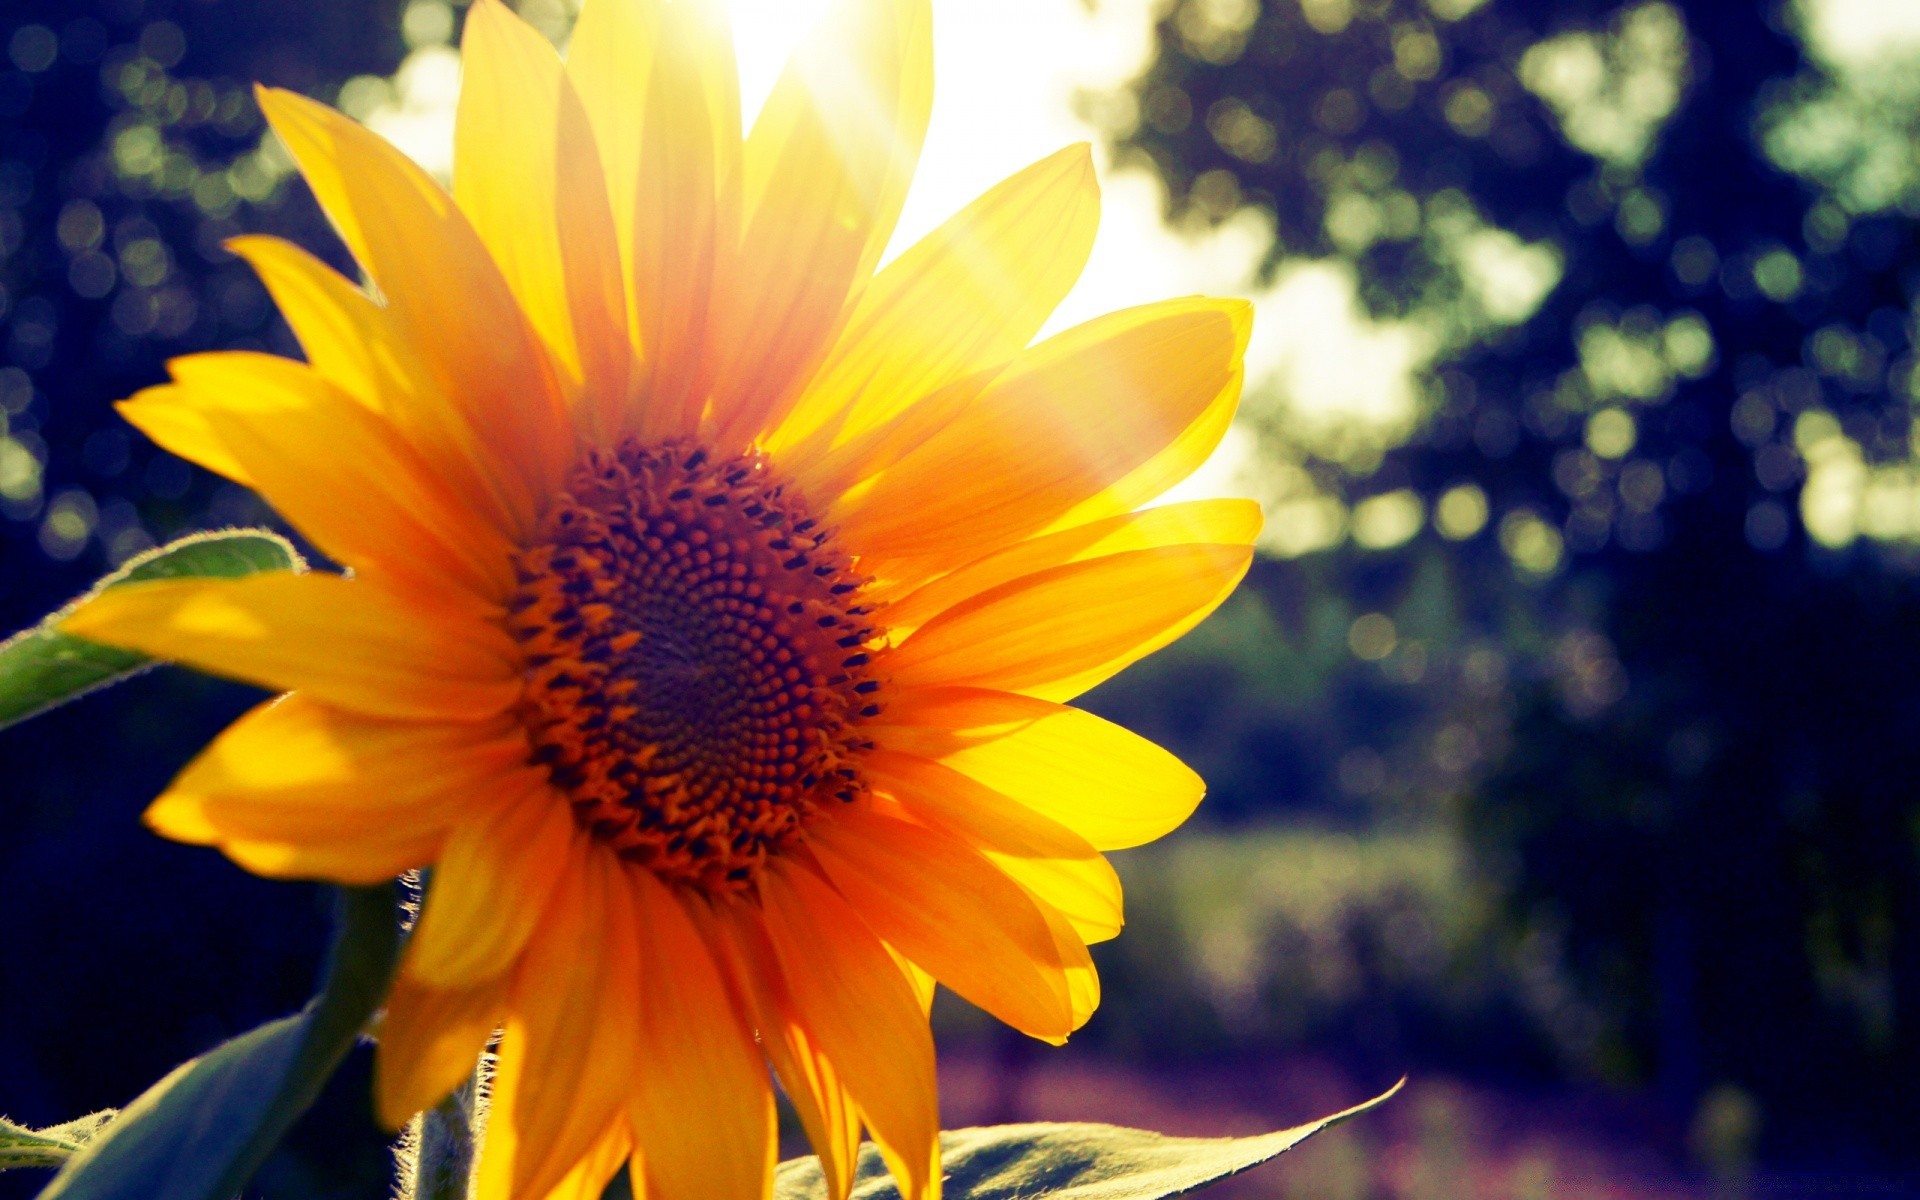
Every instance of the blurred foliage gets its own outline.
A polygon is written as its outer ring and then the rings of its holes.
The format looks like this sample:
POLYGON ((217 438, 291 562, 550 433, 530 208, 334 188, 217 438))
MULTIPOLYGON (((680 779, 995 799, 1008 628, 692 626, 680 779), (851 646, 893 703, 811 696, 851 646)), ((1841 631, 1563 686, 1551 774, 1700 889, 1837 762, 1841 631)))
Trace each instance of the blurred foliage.
MULTIPOLYGON (((1680 1122, 1747 1096, 1761 1154, 1781 1163, 1915 1162, 1903 1082, 1920 1064, 1920 666, 1920 500, 1913 345, 1920 280, 1919 31, 1901 4, 1827 0, 1798 5, 1572 0, 1182 0, 1162 6, 1158 57, 1125 104, 1103 107, 1128 154, 1166 179, 1176 222, 1269 221, 1273 272, 1344 272, 1364 309, 1355 370, 1386 331, 1420 330, 1426 349, 1405 359, 1414 416, 1357 441, 1310 436, 1311 381, 1279 370, 1249 400, 1268 470, 1307 474, 1346 526, 1326 552, 1257 568, 1251 591, 1189 647, 1100 697, 1107 709, 1146 726, 1191 720, 1203 769, 1224 784, 1214 815, 1293 811, 1429 820, 1464 840, 1476 877, 1492 885, 1514 968, 1549 944, 1573 985, 1544 1020, 1576 1074, 1657 1084, 1680 1122)), ((1289 522, 1318 511, 1275 505, 1280 547, 1289 522)))
MULTIPOLYGON (((258 521, 256 499, 150 446, 111 413, 111 402, 163 378, 165 358, 190 351, 249 346, 290 353, 294 347, 252 274, 219 247, 240 231, 279 233, 326 252, 337 244, 264 132, 248 88, 256 79, 328 96, 353 75, 393 72, 405 50, 395 0, 11 0, 0 16, 0 629, 22 629, 140 551, 189 531, 258 521)), ((310 993, 325 945, 328 905, 323 892, 251 879, 204 852, 159 843, 139 825, 139 809, 194 750, 255 698, 251 691, 168 670, 6 733, 8 839, 0 850, 0 910, 34 937, 31 957, 10 948, 0 977, 0 1093, 8 1116, 38 1125, 125 1103, 176 1063, 301 1004, 310 993)), ((318 1113, 265 1169, 255 1185, 265 1195, 372 1195, 383 1189, 390 1163, 366 1105, 367 1064, 357 1059, 329 1088, 318 1113)), ((0 1196, 28 1196, 45 1180, 0 1176, 0 1196)))

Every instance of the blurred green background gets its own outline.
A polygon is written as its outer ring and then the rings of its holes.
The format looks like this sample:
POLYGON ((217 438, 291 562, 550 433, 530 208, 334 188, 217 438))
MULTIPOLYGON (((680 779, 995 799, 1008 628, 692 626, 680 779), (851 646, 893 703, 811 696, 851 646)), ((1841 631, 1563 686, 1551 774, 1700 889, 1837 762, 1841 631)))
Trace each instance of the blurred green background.
MULTIPOLYGON (((1263 328, 1241 429, 1214 483, 1260 496, 1270 529, 1247 585, 1202 629, 1089 697, 1088 705, 1179 751, 1212 787, 1195 823, 1161 845, 1121 855, 1130 926, 1103 948, 1104 1007, 1064 1051, 1022 1042, 955 1003, 939 1007, 947 1123, 1102 1118, 1187 1133, 1254 1132, 1338 1109, 1411 1073, 1409 1093, 1380 1113, 1232 1186, 1238 1195, 1345 1198, 1904 1194, 1920 1164, 1920 623, 1920 368, 1920 6, 1909 0, 1159 0, 1033 0, 1019 9, 1151 31, 1124 81, 1073 96, 1116 195, 1145 194, 1172 245, 1238 248, 1263 328)), ((441 0, 9 0, 0 37, 0 628, 25 626, 128 554, 192 529, 269 520, 255 498, 158 451, 114 418, 108 403, 160 378, 166 356, 218 346, 297 352, 257 284, 217 244, 242 230, 283 233, 348 265, 251 104, 250 80, 300 88, 427 146, 449 90, 461 9, 441 0)), ((167 671, 0 735, 8 835, 0 841, 0 905, 14 934, 0 962, 0 1111, 36 1124, 123 1102, 176 1061, 301 1001, 327 927, 323 893, 250 879, 211 854, 151 839, 136 814, 172 769, 252 698, 244 689, 167 671)), ((384 1150, 366 1115, 362 1056, 257 1183, 270 1196, 384 1195, 384 1150)), ((526 0, 525 15, 562 40, 572 15, 563 0, 526 0)), ((0 1196, 30 1195, 38 1180, 0 1176, 0 1196)), ((1005 18, 1006 52, 1033 32, 1005 18)))

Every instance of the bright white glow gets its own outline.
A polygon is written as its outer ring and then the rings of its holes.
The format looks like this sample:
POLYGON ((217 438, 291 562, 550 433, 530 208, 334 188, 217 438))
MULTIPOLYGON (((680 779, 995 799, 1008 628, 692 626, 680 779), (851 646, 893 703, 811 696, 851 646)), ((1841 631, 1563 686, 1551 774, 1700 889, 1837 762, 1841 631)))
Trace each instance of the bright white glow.
POLYGON ((750 124, 777 80, 789 54, 827 9, 827 0, 726 0, 734 31, 736 57, 739 69, 743 120, 750 124))
POLYGON ((1862 68, 1897 61, 1920 51, 1920 5, 1908 0, 1801 0, 1796 6, 1812 52, 1830 65, 1843 68, 1862 68))

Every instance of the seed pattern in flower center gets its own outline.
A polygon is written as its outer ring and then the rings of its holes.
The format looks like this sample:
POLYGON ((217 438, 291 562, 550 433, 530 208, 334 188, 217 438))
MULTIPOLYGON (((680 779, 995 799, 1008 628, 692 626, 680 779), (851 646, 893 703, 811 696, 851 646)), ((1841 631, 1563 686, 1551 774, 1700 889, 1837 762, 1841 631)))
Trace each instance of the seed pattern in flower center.
POLYGON ((858 601, 863 578, 757 453, 717 460, 689 440, 643 445, 630 439, 617 449, 589 452, 546 517, 538 541, 517 557, 519 587, 508 622, 528 656, 523 713, 535 761, 546 766, 583 829, 665 880, 719 893, 746 887, 761 864, 825 804, 852 802, 864 790, 853 759, 862 746, 855 727, 880 711, 870 645, 876 633, 858 601))

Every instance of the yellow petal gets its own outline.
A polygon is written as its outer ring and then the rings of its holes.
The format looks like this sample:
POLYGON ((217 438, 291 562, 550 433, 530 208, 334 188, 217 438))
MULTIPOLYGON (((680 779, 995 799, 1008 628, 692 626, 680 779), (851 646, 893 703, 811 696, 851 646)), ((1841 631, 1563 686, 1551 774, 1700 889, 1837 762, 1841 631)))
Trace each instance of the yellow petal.
POLYGON ((836 0, 816 29, 792 56, 747 139, 743 164, 745 221, 739 263, 727 302, 733 335, 716 386, 714 402, 720 445, 731 447, 773 430, 843 326, 850 296, 867 280, 895 224, 925 134, 932 91, 931 17, 928 0, 836 0))
POLYGON ((806 459, 884 423, 953 380, 1009 359, 1025 347, 1078 277, 1090 251, 1099 216, 1099 190, 1088 145, 1066 148, 1001 182, 887 265, 862 295, 841 336, 792 415, 766 443, 771 453, 805 445, 795 458, 806 459))
POLYGON ((258 706, 224 731, 188 765, 147 811, 146 822, 165 837, 220 847, 237 860, 263 873, 375 883, 435 858, 446 831, 476 800, 499 794, 524 768, 524 738, 510 724, 450 725, 373 720, 336 710, 301 694, 258 706))
POLYGON ((283 239, 259 235, 246 235, 227 240, 224 247, 253 267, 294 333, 314 370, 372 408, 385 408, 403 391, 396 386, 393 357, 404 352, 393 334, 388 317, 373 299, 312 254, 283 239))
POLYGON ((871 557, 890 558, 984 552, 1037 531, 1123 478, 1171 444, 1204 412, 1237 370, 1236 319, 1247 307, 1240 301, 1181 300, 1114 313, 1063 333, 1027 351, 990 385, 960 418, 856 493, 843 499, 832 512, 847 542, 871 557))
POLYGON ((378 1119, 389 1130, 399 1130, 416 1113, 432 1107, 474 1073, 479 1056, 496 1029, 505 1010, 507 975, 465 987, 445 989, 429 988, 401 973, 393 981, 377 1036, 373 1089, 378 1119))
POLYGON ((503 1200, 546 1195, 596 1151, 616 1117, 623 1114, 637 1064, 634 1012, 638 1003, 639 968, 633 903, 615 858, 601 847, 585 844, 570 863, 517 968, 500 1044, 488 1127, 476 1173, 479 1200, 503 1200))
POLYGON ((878 424, 829 449, 820 449, 818 443, 776 455, 777 460, 802 493, 824 507, 900 461, 961 416, 999 373, 999 368, 987 368, 959 378, 928 397, 923 397, 883 423, 878 424))
POLYGON ((1116 516, 1018 542, 937 579, 888 604, 884 615, 889 628, 897 632, 913 629, 939 613, 992 588, 1051 567, 1130 551, 1186 544, 1251 545, 1261 529, 1262 518, 1258 504, 1246 499, 1215 499, 1176 504, 1116 516))
POLYGON ((889 654, 888 664, 897 686, 973 686, 1009 690, 1060 701, 1072 698, 1190 630, 1225 599, 1251 564, 1252 548, 1240 546, 1184 545, 1127 552, 1051 568, 989 589, 930 619, 889 654))
POLYGON ((1121 929, 1121 890, 1117 875, 1090 843, 1067 827, 941 763, 881 747, 862 755, 861 772, 877 788, 889 794, 911 816, 962 835, 981 849, 992 862, 1040 900, 1061 910, 1086 942, 1107 940, 1121 929))
POLYGON ((1237 368, 1206 408, 1170 446, 1098 494, 1071 509, 1049 525, 1049 529, 1064 529, 1134 509, 1150 502, 1190 476, 1214 453, 1231 425, 1239 404, 1245 372, 1237 368))
POLYGON ((631 274, 630 260, 643 127, 652 64, 659 39, 660 0, 583 0, 570 39, 564 68, 587 113, 603 168, 624 277, 631 274))
POLYGON ((648 439, 691 433, 697 426, 716 370, 718 347, 745 335, 721 311, 722 295, 735 269, 739 222, 740 119, 736 77, 727 17, 708 0, 677 0, 660 11, 658 47, 651 64, 631 238, 633 301, 644 364, 636 428, 648 439))
MULTIPOLYGON (((1080 858, 1052 857, 1028 857, 1000 852, 986 848, 986 856, 1032 896, 1043 910, 1051 909, 1067 922, 1076 940, 1084 946, 1116 938, 1124 925, 1122 888, 1117 874, 1102 855, 1080 858)), ((1091 1012, 1090 1008, 1075 1017, 1073 1028, 1078 1028, 1091 1012)), ((1091 966, 1090 958, 1084 963, 1068 963, 1069 970, 1091 966)))
POLYGON ((161 448, 247 487, 253 487, 253 480, 214 431, 203 410, 177 385, 161 385, 141 390, 129 399, 115 405, 116 411, 161 448))
POLYGON ((302 364, 270 355, 227 353, 195 356, 172 363, 179 386, 145 392, 120 408, 137 425, 178 420, 181 410, 198 420, 270 503, 335 560, 359 568, 371 568, 430 590, 464 589, 481 606, 502 603, 514 587, 510 546, 502 535, 460 503, 391 424, 302 364))
POLYGON ((1038 902, 1037 907, 1046 921, 1061 961, 1065 963, 1064 980, 1068 994, 1071 1026, 1076 1030, 1082 1027, 1098 1007, 1101 993, 1097 971, 1090 957, 1084 954, 1085 939, 1064 914, 1047 902, 1038 902))
POLYGON ((382 139, 325 106, 279 89, 260 89, 260 107, 297 162, 324 210, 385 298, 399 330, 420 351, 442 394, 454 407, 462 427, 449 435, 465 442, 485 482, 496 489, 502 507, 524 533, 532 530, 538 503, 557 484, 572 456, 571 426, 549 360, 481 240, 451 200, 423 170, 382 139))
POLYGON ((959 838, 929 827, 854 807, 809 826, 808 843, 838 889, 878 935, 955 992, 1020 1031, 1051 1041, 1063 1041, 1072 1029, 1059 952, 1032 898, 978 851, 959 838))
POLYGON ((624 1116, 617 1116, 593 1142, 562 1179, 547 1192, 541 1200, 601 1200, 612 1178, 626 1165, 633 1150, 633 1139, 629 1123, 624 1116))
POLYGON ((789 1022, 802 1026, 844 1082, 906 1200, 940 1200, 937 1099, 932 1037, 913 991, 880 941, 845 899, 807 870, 776 859, 760 877, 765 929, 785 983, 789 1022))
POLYGON ((717 912, 696 901, 687 906, 719 960, 742 1009, 747 1013, 822 1166, 828 1200, 846 1200, 851 1190, 860 1145, 860 1116, 838 1073, 811 1033, 789 1015, 795 1011, 757 910, 746 904, 721 904, 717 912))
POLYGON ((435 988, 468 985, 496 976, 511 966, 537 925, 564 868, 579 856, 578 842, 585 838, 565 801, 545 780, 536 777, 509 799, 487 811, 475 812, 452 829, 436 865, 403 969, 412 977, 435 988))
POLYGON ((876 725, 862 726, 878 745, 937 761, 1067 826, 1101 851, 1137 846, 1164 836, 1190 816, 1205 792, 1203 780, 1170 753, 1136 734, 1084 711, 1038 699, 987 690, 960 688, 903 693, 890 703, 876 725))
POLYGON ((275 690, 303 690, 316 699, 366 716, 479 722, 502 712, 519 699, 518 650, 497 624, 440 613, 367 582, 330 575, 275 572, 228 580, 172 580, 123 585, 91 598, 64 621, 62 628, 74 636, 124 647, 275 690))
POLYGON ((369 408, 384 415, 466 505, 501 528, 513 527, 500 496, 493 459, 458 405, 448 399, 397 316, 311 254, 277 238, 250 236, 228 240, 226 247, 253 266, 303 347, 311 369, 369 408))
MULTIPOLYGON (((587 116, 551 45, 498 0, 479 0, 469 11, 461 44, 464 72, 455 128, 454 195, 497 263, 529 321, 551 349, 570 393, 594 406, 623 399, 630 353, 617 245, 605 180, 587 116)), ((583 412, 591 428, 604 425, 604 414, 593 406, 583 412)))
POLYGON ((627 873, 637 903, 640 950, 639 1060, 631 1109, 645 1187, 635 1192, 652 1200, 762 1200, 770 1190, 777 1145, 773 1097, 765 1062, 748 1029, 742 1024, 712 956, 679 901, 649 872, 633 869, 627 873))

